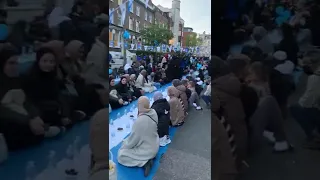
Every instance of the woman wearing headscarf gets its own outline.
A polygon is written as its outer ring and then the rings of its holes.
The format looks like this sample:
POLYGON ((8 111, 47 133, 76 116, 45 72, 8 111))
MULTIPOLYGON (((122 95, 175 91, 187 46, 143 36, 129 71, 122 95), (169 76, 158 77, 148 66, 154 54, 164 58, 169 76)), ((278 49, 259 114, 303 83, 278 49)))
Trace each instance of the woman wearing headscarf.
POLYGON ((109 102, 112 108, 112 109, 116 109, 121 107, 125 105, 126 102, 123 100, 121 96, 118 92, 116 88, 115 81, 115 79, 111 77, 109 77, 110 88, 109 89, 109 102))
POLYGON ((40 143, 43 139, 45 134, 45 128, 43 120, 40 118, 37 110, 27 98, 24 92, 20 83, 18 67, 18 54, 14 51, 10 49, 2 49, 0 52, 0 81, 3 83, 0 87, 0 97, 1 101, 0 108, 0 131, 4 136, 9 150, 14 150, 24 148, 28 146, 40 143))
POLYGON ((268 55, 272 55, 274 51, 274 46, 270 40, 268 35, 268 31, 263 27, 262 26, 258 26, 253 29, 253 34, 252 34, 254 39, 255 39, 257 44, 255 45, 258 47, 262 50, 264 54, 268 55))
POLYGON ((127 77, 126 76, 122 76, 119 83, 116 85, 116 89, 119 94, 123 99, 125 101, 131 102, 132 100, 132 94, 129 90, 127 79, 127 77))
POLYGON ((104 107, 107 103, 102 100, 107 98, 107 92, 102 85, 98 85, 93 84, 90 80, 85 74, 87 68, 85 60, 85 52, 84 43, 77 40, 73 40, 65 46, 64 50, 66 58, 58 64, 58 69, 60 77, 65 83, 65 86, 71 96, 76 99, 78 108, 85 112, 89 116, 93 115, 96 111, 104 107), (78 93, 72 94, 70 87, 78 93))
POLYGON ((184 86, 179 79, 175 79, 172 81, 172 85, 178 90, 178 98, 182 100, 183 104, 184 111, 187 112, 189 107, 189 103, 188 98, 186 92, 187 87, 184 86))
POLYGON ((108 116, 109 118, 109 112, 107 108, 106 108, 97 112, 93 117, 90 124, 90 148, 92 153, 91 158, 91 165, 89 170, 90 176, 89 180, 105 180, 108 175, 109 161, 109 157, 108 153, 109 149, 108 143, 105 143, 105 139, 109 134, 109 121, 108 116))
POLYGON ((229 67, 227 65, 223 60, 218 57, 214 56, 212 59, 213 66, 212 73, 212 94, 216 96, 212 96, 212 108, 213 112, 219 116, 223 116, 230 125, 234 132, 235 136, 235 142, 238 148, 237 151, 237 155, 239 158, 239 162, 244 161, 246 157, 247 151, 247 125, 245 119, 245 114, 240 95, 241 91, 241 84, 238 78, 234 74, 230 73, 229 67))
POLYGON ((144 90, 140 88, 137 88, 135 85, 136 80, 136 76, 135 74, 131 74, 129 78, 129 87, 130 91, 134 92, 133 93, 133 96, 136 98, 138 98, 143 95, 144 95, 144 90))
POLYGON ((146 76, 147 78, 147 71, 143 69, 140 73, 137 79, 136 80, 135 85, 137 88, 141 88, 142 89, 146 92, 152 92, 157 89, 156 88, 156 87, 153 86, 152 83, 147 83, 146 76))
POLYGON ((142 95, 138 100, 138 117, 133 125, 131 133, 128 138, 124 140, 121 147, 118 152, 118 162, 123 165, 129 167, 144 167, 144 175, 147 177, 149 174, 153 164, 153 160, 157 154, 159 149, 159 136, 157 131, 158 125, 158 118, 157 114, 155 110, 150 108, 150 102, 148 98, 142 95))
POLYGON ((69 118, 71 115, 71 110, 64 100, 61 98, 60 91, 61 83, 57 77, 56 64, 56 57, 54 54, 54 52, 49 49, 42 48, 36 52, 36 61, 33 67, 30 71, 25 80, 23 88, 27 95, 35 105, 39 109, 45 123, 50 125, 61 126, 68 126, 72 124, 72 122, 69 118))
POLYGON ((157 112, 158 118, 158 132, 160 140, 160 146, 165 146, 170 143, 171 143, 171 141, 169 137, 169 133, 170 117, 170 105, 168 102, 163 96, 161 92, 157 91, 158 92, 155 92, 153 97, 154 101, 151 107, 153 109, 157 112))
POLYGON ((178 98, 179 96, 178 90, 173 86, 171 86, 167 89, 167 93, 170 98, 169 102, 170 106, 170 115, 171 125, 174 126, 179 126, 183 125, 186 115, 185 117, 185 112, 183 106, 183 102, 178 98))

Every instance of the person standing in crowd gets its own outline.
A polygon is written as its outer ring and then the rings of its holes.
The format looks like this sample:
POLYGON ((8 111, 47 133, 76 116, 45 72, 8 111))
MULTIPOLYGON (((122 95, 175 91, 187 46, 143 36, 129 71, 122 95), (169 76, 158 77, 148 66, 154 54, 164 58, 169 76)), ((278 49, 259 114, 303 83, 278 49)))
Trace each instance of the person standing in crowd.
POLYGON ((166 146, 166 145, 171 143, 171 141, 169 135, 170 117, 170 105, 168 102, 163 96, 161 92, 158 91, 154 93, 153 99, 154 101, 151 107, 153 109, 157 112, 158 118, 158 132, 160 140, 160 146, 166 146))
POLYGON ((150 103, 149 99, 145 96, 141 96, 138 100, 138 117, 134 124, 132 128, 132 132, 130 133, 129 137, 124 140, 121 147, 118 152, 118 162, 122 165, 129 167, 144 167, 144 174, 146 178, 148 176, 153 165, 153 160, 158 152, 159 148, 159 136, 157 131, 158 125, 158 118, 157 114, 155 110, 150 108, 150 103))

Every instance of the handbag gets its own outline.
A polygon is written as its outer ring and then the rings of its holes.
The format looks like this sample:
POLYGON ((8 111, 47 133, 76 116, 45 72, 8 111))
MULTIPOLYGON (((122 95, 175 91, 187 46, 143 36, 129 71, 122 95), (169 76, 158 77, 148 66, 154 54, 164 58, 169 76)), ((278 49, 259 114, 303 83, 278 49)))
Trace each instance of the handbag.
POLYGON ((117 180, 117 171, 116 164, 115 164, 113 159, 113 155, 111 151, 109 151, 110 156, 109 163, 109 180, 117 180))

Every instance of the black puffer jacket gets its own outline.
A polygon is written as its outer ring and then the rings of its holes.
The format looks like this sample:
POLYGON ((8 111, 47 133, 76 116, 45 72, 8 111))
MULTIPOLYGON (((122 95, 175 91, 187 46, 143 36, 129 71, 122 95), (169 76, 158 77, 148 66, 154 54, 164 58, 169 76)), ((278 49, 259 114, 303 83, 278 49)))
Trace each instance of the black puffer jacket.
POLYGON ((161 99, 157 100, 153 103, 151 108, 155 110, 157 112, 158 118, 158 133, 160 138, 164 136, 165 135, 169 135, 169 125, 171 121, 170 120, 170 106, 167 100, 165 99, 161 99))

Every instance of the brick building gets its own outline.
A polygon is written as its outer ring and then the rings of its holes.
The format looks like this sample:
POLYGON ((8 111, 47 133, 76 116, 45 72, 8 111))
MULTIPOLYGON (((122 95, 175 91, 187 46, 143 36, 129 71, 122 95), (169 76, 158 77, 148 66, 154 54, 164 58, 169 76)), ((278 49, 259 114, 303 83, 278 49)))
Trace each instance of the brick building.
MULTIPOLYGON (((123 27, 121 25, 121 10, 118 8, 114 13, 113 17, 112 22, 109 27, 109 41, 113 41, 113 46, 109 45, 111 50, 119 51, 120 47, 120 43, 122 38, 122 32, 123 28, 130 32, 130 37, 127 41, 129 44, 132 43, 142 42, 143 40, 140 35, 140 30, 143 28, 148 26, 152 24, 159 24, 170 29, 172 21, 169 17, 168 13, 163 12, 150 1, 149 1, 147 9, 144 0, 134 0, 132 8, 126 12, 126 16, 125 21, 123 27)), ((111 11, 116 8, 127 0, 109 0, 109 7, 111 11)))
POLYGON ((182 41, 182 45, 180 46, 184 47, 188 46, 188 43, 186 42, 187 38, 187 36, 192 35, 197 36, 197 33, 193 32, 193 28, 189 27, 184 27, 182 33, 183 34, 182 37, 183 35, 182 41))

